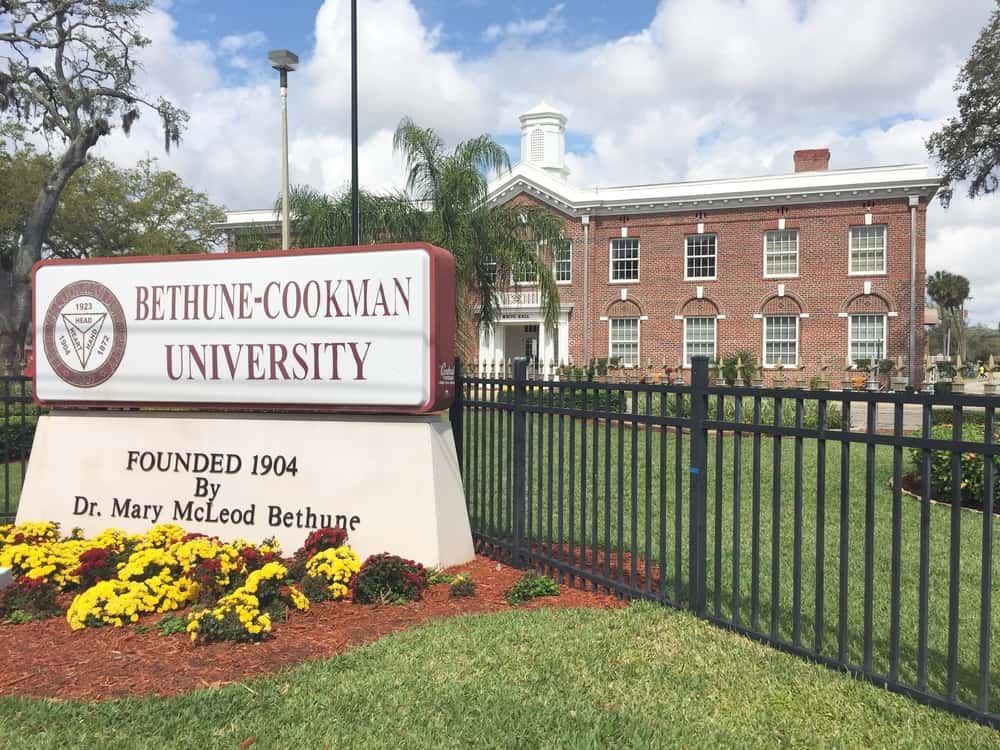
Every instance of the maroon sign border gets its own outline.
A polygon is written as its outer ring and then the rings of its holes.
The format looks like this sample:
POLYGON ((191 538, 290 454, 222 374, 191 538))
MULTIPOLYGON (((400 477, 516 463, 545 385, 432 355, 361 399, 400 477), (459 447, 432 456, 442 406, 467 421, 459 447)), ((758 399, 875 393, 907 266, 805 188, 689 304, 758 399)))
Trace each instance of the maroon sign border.
POLYGON ((43 320, 39 320, 36 277, 39 271, 48 266, 76 265, 82 267, 127 263, 220 262, 237 259, 266 258, 410 250, 424 250, 429 258, 429 360, 426 364, 430 387, 430 397, 426 403, 416 406, 313 404, 266 402, 114 401, 86 400, 47 400, 38 397, 36 365, 33 376, 34 401, 41 407, 89 407, 112 408, 147 407, 184 408, 196 411, 272 411, 408 414, 424 414, 443 410, 450 406, 454 398, 455 385, 442 370, 453 367, 455 356, 455 265, 453 255, 448 251, 425 242, 314 248, 272 251, 158 256, 140 256, 90 259, 51 259, 37 262, 32 269, 32 302, 34 351, 41 352, 43 320))

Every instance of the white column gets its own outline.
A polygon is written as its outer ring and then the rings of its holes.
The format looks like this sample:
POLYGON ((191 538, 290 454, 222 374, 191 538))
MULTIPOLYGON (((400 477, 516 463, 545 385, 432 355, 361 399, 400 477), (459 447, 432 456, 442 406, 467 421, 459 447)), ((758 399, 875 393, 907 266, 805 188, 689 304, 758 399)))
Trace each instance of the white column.
POLYGON ((538 326, 538 348, 539 372, 543 371, 543 367, 547 362, 548 357, 547 348, 548 343, 546 333, 546 327, 544 321, 541 321, 538 326))
POLYGON ((568 318, 565 314, 561 314, 557 327, 557 334, 559 342, 559 352, 562 363, 568 363, 569 359, 569 343, 568 339, 569 333, 568 318))

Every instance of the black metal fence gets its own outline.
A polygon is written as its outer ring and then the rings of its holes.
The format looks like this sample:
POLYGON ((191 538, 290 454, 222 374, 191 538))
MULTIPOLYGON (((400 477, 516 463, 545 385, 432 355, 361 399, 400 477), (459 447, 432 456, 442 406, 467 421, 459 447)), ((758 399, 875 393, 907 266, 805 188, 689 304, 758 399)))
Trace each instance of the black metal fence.
POLYGON ((0 376, 0 490, 2 497, 0 508, 0 523, 11 523, 15 516, 33 439, 38 411, 32 399, 32 379, 22 376, 0 376))
POLYGON ((999 727, 1000 656, 990 648, 1000 617, 991 604, 997 565, 994 553, 994 510, 1000 509, 1000 448, 996 443, 995 396, 749 388, 709 384, 707 360, 695 357, 690 385, 527 380, 525 361, 516 362, 513 377, 467 377, 458 369, 458 398, 451 414, 476 547, 521 567, 532 566, 572 584, 687 608, 709 621, 942 708, 999 727))

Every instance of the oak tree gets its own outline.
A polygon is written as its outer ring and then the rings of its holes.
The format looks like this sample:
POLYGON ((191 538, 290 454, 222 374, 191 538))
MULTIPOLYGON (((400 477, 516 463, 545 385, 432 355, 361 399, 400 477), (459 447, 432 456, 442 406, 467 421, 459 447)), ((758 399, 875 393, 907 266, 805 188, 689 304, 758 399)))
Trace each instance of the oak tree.
POLYGON ((85 164, 90 149, 117 126, 127 133, 144 110, 155 112, 161 120, 166 148, 178 143, 188 115, 164 98, 150 99, 140 89, 135 79, 140 67, 135 54, 150 42, 140 31, 138 20, 149 8, 152 0, 0 0, 0 59, 7 61, 5 68, 0 67, 0 112, 59 144, 61 149, 33 200, 7 271, 0 269, 0 363, 20 358, 31 315, 30 275, 33 264, 41 258, 46 238, 61 196, 71 177, 85 164))

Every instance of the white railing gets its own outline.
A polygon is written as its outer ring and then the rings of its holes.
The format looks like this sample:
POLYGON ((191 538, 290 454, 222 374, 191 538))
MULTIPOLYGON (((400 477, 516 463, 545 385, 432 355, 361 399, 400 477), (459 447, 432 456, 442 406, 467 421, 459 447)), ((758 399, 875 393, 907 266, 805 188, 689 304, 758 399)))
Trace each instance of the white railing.
POLYGON ((501 306, 510 307, 525 307, 529 306, 536 307, 540 305, 540 294, 538 288, 524 288, 500 293, 501 306))

